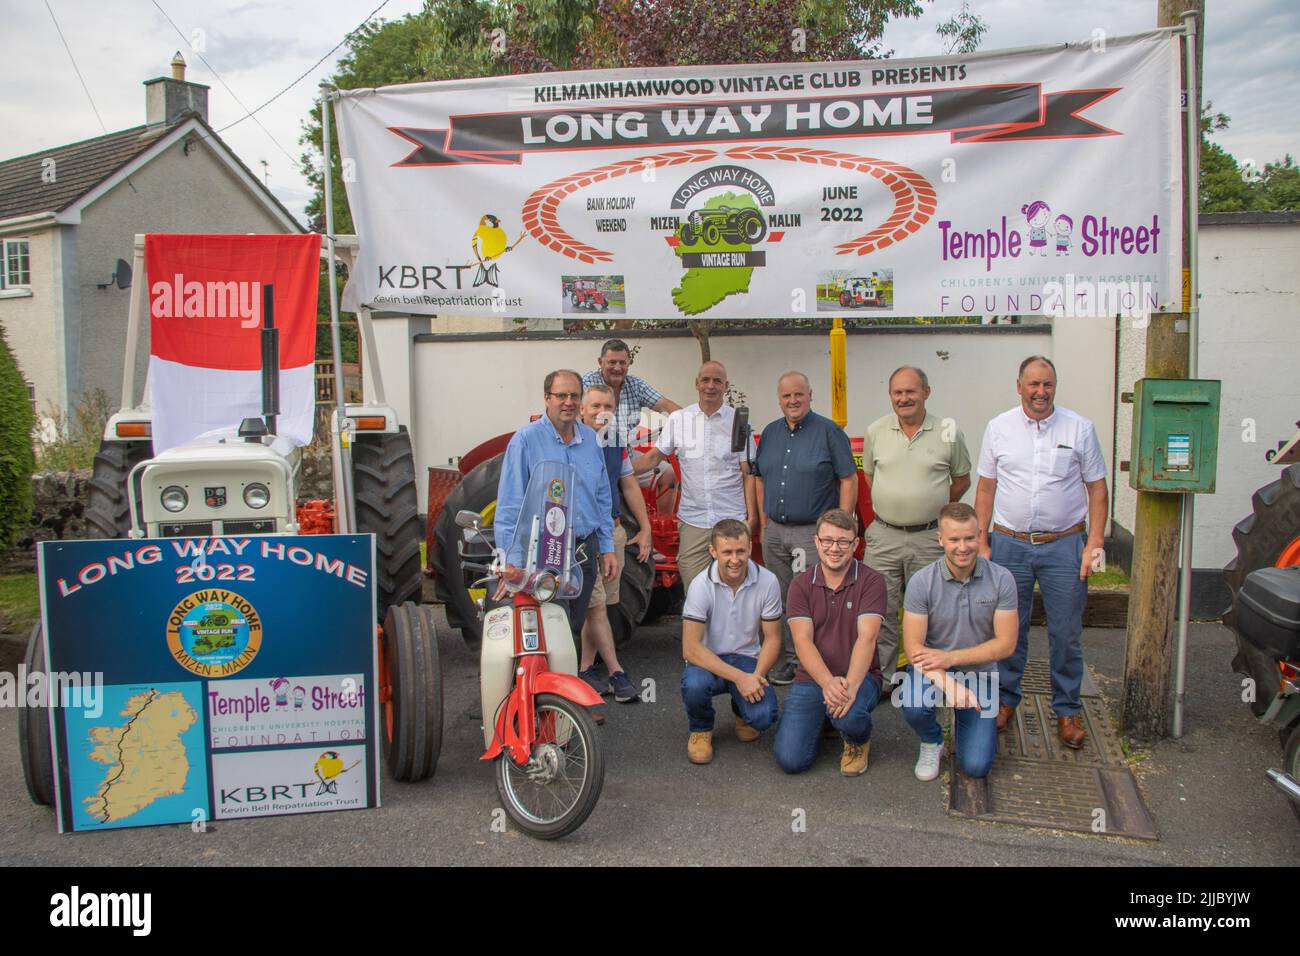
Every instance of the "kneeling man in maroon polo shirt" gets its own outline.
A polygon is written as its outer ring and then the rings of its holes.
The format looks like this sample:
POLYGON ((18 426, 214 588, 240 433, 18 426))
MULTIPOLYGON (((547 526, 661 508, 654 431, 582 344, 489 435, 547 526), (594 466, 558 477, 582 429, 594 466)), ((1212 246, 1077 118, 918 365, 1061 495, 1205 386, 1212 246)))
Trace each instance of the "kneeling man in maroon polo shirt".
POLYGON ((840 765, 844 776, 858 776, 867 770, 872 726, 871 713, 879 698, 882 679, 875 647, 888 600, 884 576, 852 557, 857 540, 856 517, 838 508, 823 512, 816 524, 814 539, 820 561, 791 581, 785 610, 800 665, 785 703, 774 742, 775 760, 788 774, 806 771, 814 763, 825 722, 840 732, 844 744, 840 765))

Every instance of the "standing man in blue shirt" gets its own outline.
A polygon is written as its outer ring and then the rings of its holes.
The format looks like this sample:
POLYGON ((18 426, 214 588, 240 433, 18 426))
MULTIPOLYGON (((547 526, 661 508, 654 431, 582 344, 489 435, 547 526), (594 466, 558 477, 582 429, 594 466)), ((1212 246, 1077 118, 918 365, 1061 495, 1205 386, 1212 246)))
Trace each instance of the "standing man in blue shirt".
MULTIPOLYGON (((515 534, 519 513, 533 468, 543 461, 559 461, 572 465, 577 476, 571 502, 575 546, 583 574, 582 594, 566 602, 570 624, 577 646, 597 574, 611 579, 618 571, 613 542, 612 498, 603 454, 596 433, 578 420, 582 394, 582 380, 577 372, 565 369, 550 372, 543 381, 546 415, 514 432, 505 452, 499 484, 494 524, 497 547, 509 548, 515 534)), ((504 581, 493 598, 499 601, 504 593, 504 581)))
MULTIPOLYGON (((779 579, 783 602, 787 599, 791 580, 818 560, 814 540, 817 518, 835 507, 855 516, 857 503, 857 472, 848 437, 840 426, 811 410, 812 389, 805 374, 791 370, 778 380, 778 401, 784 417, 769 424, 762 433, 754 465, 764 563, 779 579)), ((788 624, 783 624, 782 659, 768 676, 772 684, 785 685, 794 681, 797 659, 788 624)))

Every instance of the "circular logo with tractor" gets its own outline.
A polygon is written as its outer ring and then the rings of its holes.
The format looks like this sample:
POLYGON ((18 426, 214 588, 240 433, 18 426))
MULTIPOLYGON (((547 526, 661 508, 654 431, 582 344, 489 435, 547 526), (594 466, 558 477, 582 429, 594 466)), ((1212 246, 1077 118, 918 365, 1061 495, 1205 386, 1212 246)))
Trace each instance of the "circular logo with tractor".
POLYGON ((257 656, 262 640, 262 627, 259 615, 247 600, 229 591, 202 591, 191 595, 180 602, 169 616, 167 628, 167 641, 172 656, 181 667, 202 677, 227 677, 243 669, 257 656))
POLYGON ((562 501, 565 495, 566 490, 564 482, 561 478, 556 478, 549 483, 547 493, 551 500, 556 501, 562 501))

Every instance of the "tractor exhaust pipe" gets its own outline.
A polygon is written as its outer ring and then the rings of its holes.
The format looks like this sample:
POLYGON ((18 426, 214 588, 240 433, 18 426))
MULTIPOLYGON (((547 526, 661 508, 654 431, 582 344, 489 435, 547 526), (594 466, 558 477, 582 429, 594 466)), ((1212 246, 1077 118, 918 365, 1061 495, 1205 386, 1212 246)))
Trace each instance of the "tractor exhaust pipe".
POLYGON ((277 434, 277 418, 279 411, 279 365, 278 330, 275 325, 273 284, 266 284, 263 289, 261 345, 262 397, 262 411, 266 424, 268 434, 273 436, 277 434))
POLYGON ((1300 783, 1289 774, 1277 769, 1266 769, 1266 775, 1278 789, 1296 803, 1300 804, 1300 783))

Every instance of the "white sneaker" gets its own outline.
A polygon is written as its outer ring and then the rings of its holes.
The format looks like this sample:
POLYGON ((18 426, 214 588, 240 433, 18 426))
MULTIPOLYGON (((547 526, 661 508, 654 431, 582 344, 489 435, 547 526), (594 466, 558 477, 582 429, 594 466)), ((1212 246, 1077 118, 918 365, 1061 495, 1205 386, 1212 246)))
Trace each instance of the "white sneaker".
POLYGON ((939 776, 943 748, 943 744, 933 744, 921 742, 918 758, 915 767, 915 776, 922 781, 930 781, 935 779, 939 776))

